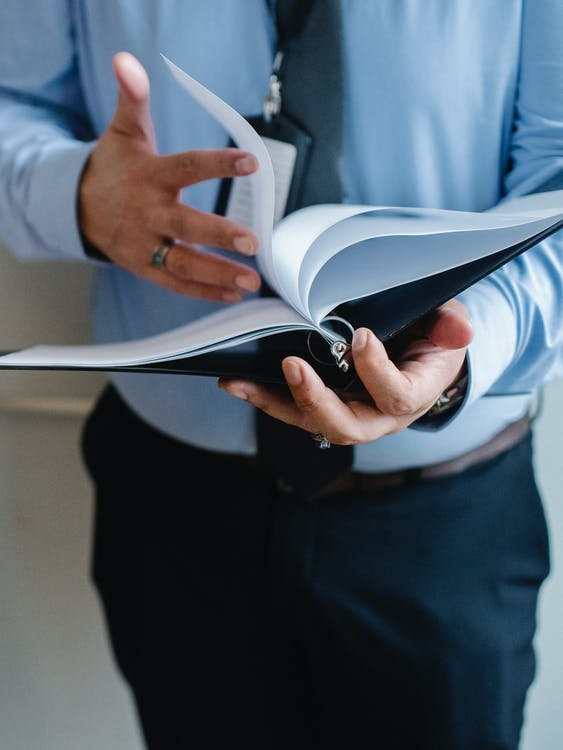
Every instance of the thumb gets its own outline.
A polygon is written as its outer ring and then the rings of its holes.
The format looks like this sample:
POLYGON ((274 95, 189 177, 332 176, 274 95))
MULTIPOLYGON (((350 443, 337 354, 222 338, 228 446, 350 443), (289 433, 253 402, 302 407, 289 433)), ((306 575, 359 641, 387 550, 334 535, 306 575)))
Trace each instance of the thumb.
POLYGON ((446 349, 455 349, 467 347, 473 338, 473 328, 470 321, 468 312, 464 305, 456 300, 450 300, 437 309, 426 331, 428 338, 436 345, 446 349))
POLYGON ((120 52, 113 57, 113 68, 119 87, 119 92, 117 106, 112 120, 111 127, 120 133, 144 141, 155 151, 154 129, 149 106, 149 94, 150 88, 148 76, 142 65, 134 56, 127 52, 120 52))

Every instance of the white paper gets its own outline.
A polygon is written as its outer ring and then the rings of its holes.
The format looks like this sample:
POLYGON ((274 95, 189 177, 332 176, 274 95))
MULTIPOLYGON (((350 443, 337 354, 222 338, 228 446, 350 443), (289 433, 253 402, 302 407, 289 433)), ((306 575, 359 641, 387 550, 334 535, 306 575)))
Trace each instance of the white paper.
MULTIPOLYGON (((518 244, 542 232, 554 223, 551 218, 535 220, 515 226, 490 229, 439 232, 431 234, 384 236, 365 239, 334 255, 318 272, 309 291, 308 310, 313 321, 321 321, 336 305, 364 297, 454 268, 518 244)), ((563 212, 558 219, 563 222, 563 212)))
POLYGON ((508 200, 504 200, 500 203, 492 208, 487 210, 486 213, 505 213, 503 214, 522 213, 531 216, 538 214, 541 216, 547 215, 554 211, 560 210, 563 205, 563 190, 558 190, 531 194, 508 200))
MULTIPOLYGON (((278 223, 285 213, 297 155, 296 145, 265 137, 262 138, 271 160, 274 174, 274 226, 278 223)), ((256 209, 253 198, 252 184, 246 177, 233 179, 229 194, 225 215, 230 220, 249 226, 255 226, 254 213, 256 209)))
POLYGON ((308 316, 307 295, 301 295, 299 286, 300 272, 307 259, 315 240, 331 227, 355 214, 368 210, 370 207, 338 204, 322 204, 301 209, 284 218, 276 227, 273 238, 273 259, 276 276, 285 299, 304 315, 308 316))
POLYGON ((299 272, 299 296, 302 314, 317 323, 337 305, 442 272, 495 253, 534 237, 563 219, 563 200, 557 211, 536 209, 532 216, 491 212, 463 212, 432 209, 375 207, 358 212, 327 228, 309 247, 299 272))
POLYGON ((274 210, 274 177, 272 165, 267 149, 259 135, 243 117, 225 102, 191 77, 162 54, 162 56, 176 81, 186 91, 223 126, 236 144, 243 150, 253 153, 258 160, 259 168, 255 173, 245 178, 251 186, 253 205, 251 227, 259 239, 259 251, 257 257, 259 269, 272 288, 278 290, 271 254, 274 210))
MULTIPOLYGON (((80 367, 99 368, 138 365, 160 362, 206 353, 248 342, 264 336, 291 330, 318 330, 304 319, 282 300, 270 297, 249 300, 204 317, 186 325, 156 336, 128 342, 79 346, 37 346, 0 357, 0 366, 45 367, 80 367)), ((338 339, 324 330, 323 334, 330 342, 338 339)))

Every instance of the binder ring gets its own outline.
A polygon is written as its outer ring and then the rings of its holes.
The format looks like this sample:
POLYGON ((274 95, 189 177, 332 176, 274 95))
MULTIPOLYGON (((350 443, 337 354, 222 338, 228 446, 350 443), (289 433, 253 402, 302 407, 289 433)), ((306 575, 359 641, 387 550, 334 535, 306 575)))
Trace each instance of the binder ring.
MULTIPOLYGON (((349 370, 349 363, 344 358, 351 347, 347 342, 337 341, 331 345, 330 350, 334 360, 329 361, 323 360, 315 354, 311 345, 311 336, 316 331, 310 331, 307 338, 307 347, 312 358, 320 364, 327 366, 337 366, 345 372, 349 370)), ((344 325, 350 332, 353 338, 354 330, 352 325, 345 319, 335 315, 331 315, 323 319, 323 323, 329 321, 336 321, 344 325)))

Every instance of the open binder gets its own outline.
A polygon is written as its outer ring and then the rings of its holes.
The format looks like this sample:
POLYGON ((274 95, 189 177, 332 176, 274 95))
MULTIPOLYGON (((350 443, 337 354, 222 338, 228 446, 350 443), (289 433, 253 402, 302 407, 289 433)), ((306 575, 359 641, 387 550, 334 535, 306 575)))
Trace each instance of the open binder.
POLYGON ((37 346, 0 355, 0 369, 65 369, 212 375, 284 383, 280 365, 283 354, 283 339, 278 353, 249 352, 239 346, 263 337, 291 333, 291 346, 285 353, 299 355, 311 362, 329 385, 345 389, 355 377, 347 355, 352 331, 359 326, 368 326, 385 342, 449 299, 563 227, 563 191, 544 192, 508 201, 489 211, 473 212, 403 207, 343 205, 308 206, 289 215, 274 226, 274 178, 270 157, 264 142, 241 115, 165 58, 175 80, 222 124, 238 146, 257 155, 259 171, 243 179, 249 183, 252 200, 250 223, 261 244, 257 259, 260 272, 278 297, 250 299, 160 335, 134 341, 82 346, 37 346))

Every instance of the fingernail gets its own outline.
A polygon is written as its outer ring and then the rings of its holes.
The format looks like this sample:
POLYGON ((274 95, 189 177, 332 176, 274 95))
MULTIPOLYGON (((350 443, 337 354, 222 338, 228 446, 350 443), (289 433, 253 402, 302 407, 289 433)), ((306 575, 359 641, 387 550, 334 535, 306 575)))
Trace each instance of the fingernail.
POLYGON ((256 159, 251 156, 242 157, 235 161, 235 169, 237 174, 241 175, 245 175, 253 173, 256 169, 257 165, 256 159))
POLYGON ((302 377, 301 370, 298 364, 292 361, 288 361, 283 364, 283 369, 285 377, 287 381, 290 386, 296 386, 302 383, 302 377))
POLYGON ((242 298, 239 292, 223 292, 222 297, 223 301, 230 303, 235 303, 241 301, 242 298))
POLYGON ((220 380, 218 384, 223 390, 241 400, 248 401, 251 396, 254 389, 251 383, 238 383, 224 382, 220 380))
POLYGON ((257 290, 259 285, 258 281, 255 276, 247 275, 240 275, 235 278, 235 282, 238 287, 246 291, 253 292, 257 290))
POLYGON ((360 351, 365 348, 367 344, 368 336, 366 329, 359 329, 354 332, 353 341, 353 347, 356 351, 360 351))
POLYGON ((249 255, 255 254, 257 249, 255 243, 251 237, 241 235, 234 238, 233 243, 233 247, 239 252, 249 255))
POLYGON ((230 388, 225 388, 226 392, 235 397, 244 401, 248 401, 248 395, 246 391, 241 388, 237 387, 228 387, 230 388))

